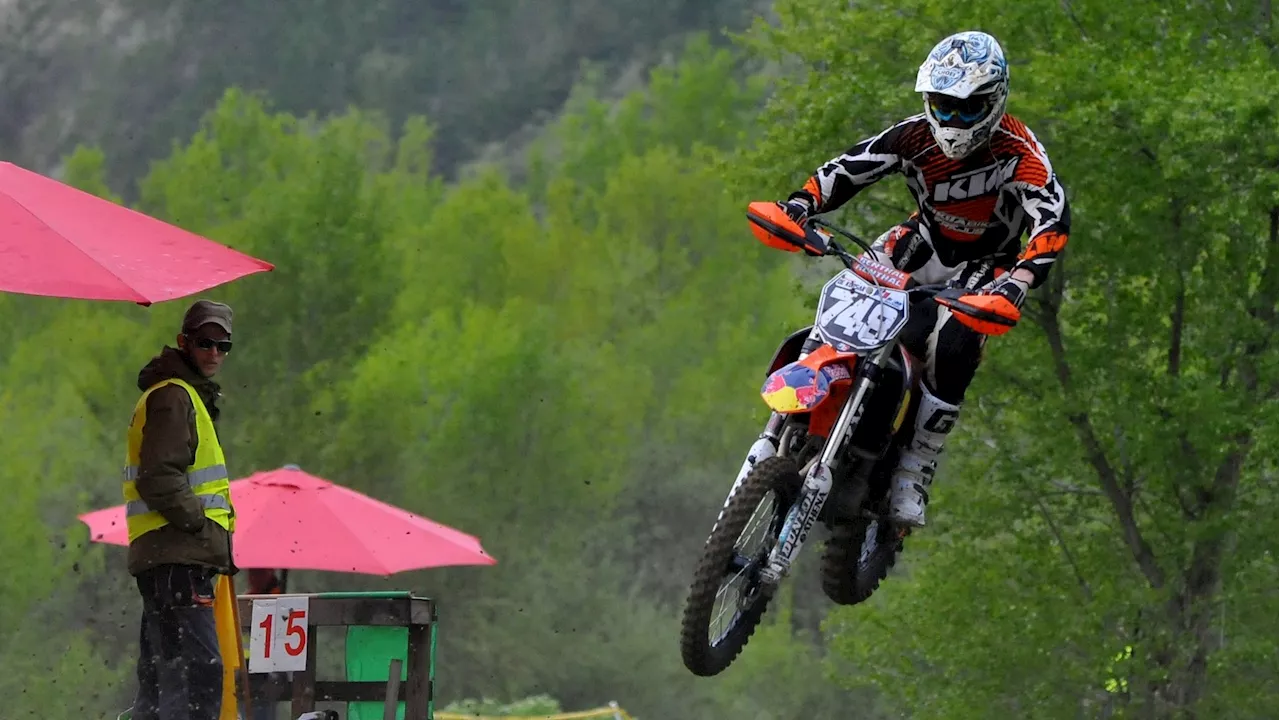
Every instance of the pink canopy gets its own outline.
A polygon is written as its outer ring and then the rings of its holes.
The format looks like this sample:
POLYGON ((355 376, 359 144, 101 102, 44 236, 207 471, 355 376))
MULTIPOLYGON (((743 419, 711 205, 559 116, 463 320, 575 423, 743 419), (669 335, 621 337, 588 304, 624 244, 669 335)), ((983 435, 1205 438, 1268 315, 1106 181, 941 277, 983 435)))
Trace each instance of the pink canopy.
MULTIPOLYGON (((461 565, 494 565, 497 561, 485 552, 477 538, 299 470, 295 465, 256 474, 230 483, 236 518, 234 559, 238 567, 318 570, 383 575, 424 568, 461 565)), ((78 516, 90 529, 91 541, 128 545, 123 504, 78 516)))

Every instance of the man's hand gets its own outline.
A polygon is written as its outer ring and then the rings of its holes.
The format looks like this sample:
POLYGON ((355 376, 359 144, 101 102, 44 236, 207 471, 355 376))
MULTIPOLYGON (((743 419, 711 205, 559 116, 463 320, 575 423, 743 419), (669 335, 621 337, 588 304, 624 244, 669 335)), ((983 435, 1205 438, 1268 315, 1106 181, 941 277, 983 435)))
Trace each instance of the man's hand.
POLYGON ((787 214, 789 218, 802 226, 812 211, 812 204, 811 200, 806 200, 807 194, 803 197, 798 193, 792 195, 788 200, 778 202, 779 207, 787 214))
POLYGON ((1022 269, 1017 269, 995 281, 988 294, 998 295, 1005 298, 1016 307, 1020 309, 1025 300, 1030 283, 1033 277, 1029 271, 1022 269))

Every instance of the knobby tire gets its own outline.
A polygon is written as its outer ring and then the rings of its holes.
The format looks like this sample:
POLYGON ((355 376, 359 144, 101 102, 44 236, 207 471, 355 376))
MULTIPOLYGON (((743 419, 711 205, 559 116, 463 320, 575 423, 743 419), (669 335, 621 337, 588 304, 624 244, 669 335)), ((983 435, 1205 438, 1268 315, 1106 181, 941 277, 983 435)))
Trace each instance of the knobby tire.
POLYGON ((903 545, 902 540, 896 537, 885 524, 887 520, 881 518, 878 528, 878 542, 871 556, 864 562, 860 562, 864 542, 871 519, 860 517, 850 522, 836 524, 821 557, 821 578, 824 594, 833 602, 840 605, 853 605, 863 602, 873 594, 894 566, 903 545))
POLYGON ((713 676, 723 671, 735 660, 747 643, 766 610, 770 599, 765 592, 760 592, 742 613, 735 624, 717 644, 713 645, 708 635, 714 612, 716 596, 726 576, 738 539, 762 502, 771 491, 777 494, 781 512, 785 512, 793 500, 801 482, 797 465, 789 458, 770 457, 757 463, 731 498, 724 510, 722 519, 708 538, 694 574, 682 621, 681 646, 683 660, 689 670, 698 676, 713 676))

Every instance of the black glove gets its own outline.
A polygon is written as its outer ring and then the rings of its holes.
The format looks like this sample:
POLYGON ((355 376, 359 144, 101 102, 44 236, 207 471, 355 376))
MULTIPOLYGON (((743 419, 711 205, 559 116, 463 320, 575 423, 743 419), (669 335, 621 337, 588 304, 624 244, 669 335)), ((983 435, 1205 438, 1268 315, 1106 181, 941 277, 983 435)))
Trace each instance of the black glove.
POLYGON ((1003 297, 1010 301, 1014 306, 1020 309, 1026 298, 1028 287, 1028 283, 1021 280, 1016 280, 1012 278, 1012 272, 999 279, 991 289, 989 294, 998 295, 1003 297))
POLYGON ((794 221, 798 224, 802 226, 813 210, 811 197, 806 193, 794 193, 785 201, 781 201, 777 203, 782 210, 794 221))

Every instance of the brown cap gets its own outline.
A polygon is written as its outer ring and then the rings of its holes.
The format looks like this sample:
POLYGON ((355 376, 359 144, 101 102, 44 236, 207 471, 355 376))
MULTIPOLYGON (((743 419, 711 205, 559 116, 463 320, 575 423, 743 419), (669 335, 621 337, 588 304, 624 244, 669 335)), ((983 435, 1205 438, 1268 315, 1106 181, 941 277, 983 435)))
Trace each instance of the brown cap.
POLYGON ((194 303, 186 312, 183 319, 182 328, 183 333, 191 332, 208 323, 216 324, 230 334, 232 333, 232 310, 228 305, 202 299, 194 303))

